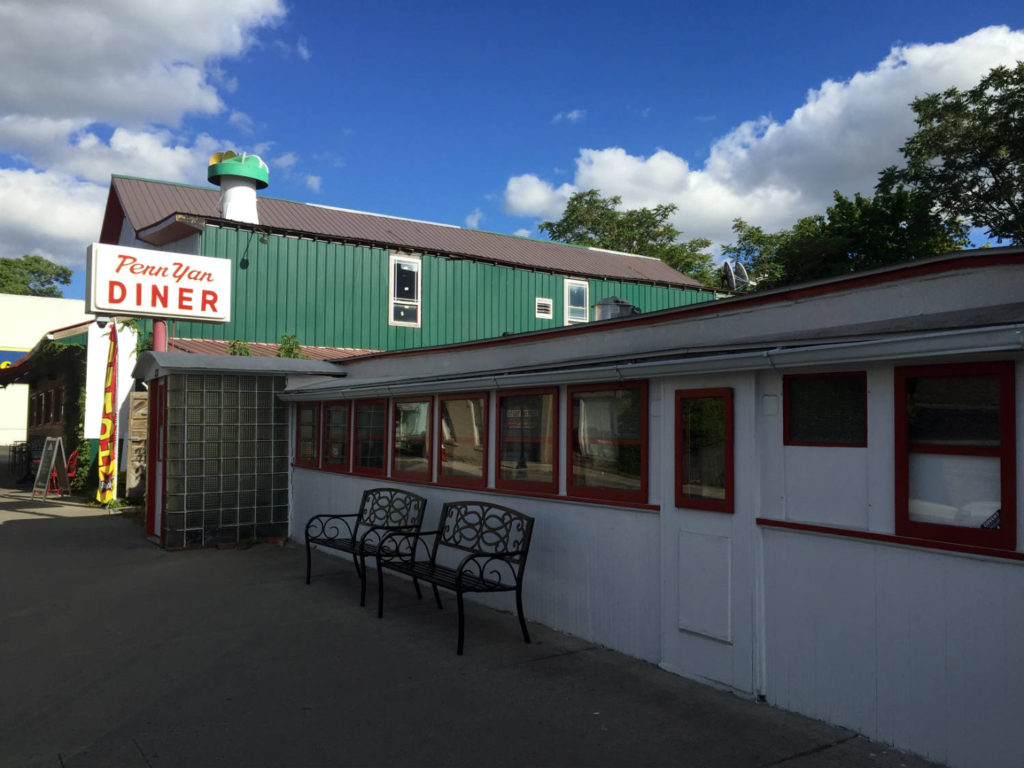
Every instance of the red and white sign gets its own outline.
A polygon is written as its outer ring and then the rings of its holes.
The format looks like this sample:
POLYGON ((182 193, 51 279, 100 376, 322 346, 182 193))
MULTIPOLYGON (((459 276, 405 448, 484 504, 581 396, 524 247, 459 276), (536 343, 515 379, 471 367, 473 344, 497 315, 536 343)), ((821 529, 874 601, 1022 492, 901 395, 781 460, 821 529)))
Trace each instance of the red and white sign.
POLYGON ((214 322, 230 321, 232 263, 228 260, 187 254, 103 244, 93 244, 88 247, 86 309, 89 313, 123 316, 171 317, 214 322))

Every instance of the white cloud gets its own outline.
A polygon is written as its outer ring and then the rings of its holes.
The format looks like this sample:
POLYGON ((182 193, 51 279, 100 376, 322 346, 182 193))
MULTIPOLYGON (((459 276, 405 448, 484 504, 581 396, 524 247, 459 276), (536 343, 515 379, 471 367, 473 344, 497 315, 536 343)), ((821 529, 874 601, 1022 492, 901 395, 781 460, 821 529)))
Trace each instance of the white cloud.
POLYGON ((553 123, 558 123, 564 121, 572 122, 573 123, 578 122, 585 118, 587 111, 582 109, 574 109, 566 112, 560 112, 555 115, 552 120, 553 123))
POLYGON ((274 159, 272 162, 275 168, 282 170, 289 170, 294 167, 298 159, 296 155, 292 152, 286 152, 286 153, 274 159))
POLYGON ((314 192, 320 192, 322 188, 322 177, 315 175, 307 175, 305 178, 305 183, 307 188, 314 192))
POLYGON ((476 208, 473 212, 466 216, 465 221, 466 226, 473 229, 477 229, 484 216, 480 208, 476 208))
POLYGON ((507 214, 523 216, 543 216, 558 219, 569 197, 578 189, 567 183, 556 188, 532 174, 525 174, 520 176, 510 178, 506 186, 503 209, 507 214))
POLYGON ((311 59, 312 55, 305 37, 300 37, 296 45, 296 49, 299 56, 303 61, 308 61, 311 59))
POLYGON ((79 181, 60 173, 29 170, 0 169, 0 207, 1 257, 19 257, 24 254, 38 254, 64 265, 78 267, 84 263, 85 246, 97 240, 107 195, 107 186, 79 181))
POLYGON ((514 235, 521 237, 531 237, 532 235, 531 230, 524 228, 520 228, 515 231, 514 235))
MULTIPOLYGON (((220 61, 240 55, 254 43, 257 30, 277 24, 285 15, 284 0, 221 0, 213 13, 206 0, 177 0, 173 3, 129 2, 125 0, 48 0, 14 0, 0 3, 0 24, 4 42, 0 49, 0 71, 18 75, 0 78, 0 153, 12 157, 19 168, 0 168, 0 242, 13 255, 29 252, 44 254, 71 266, 82 267, 85 245, 97 238, 111 173, 204 183, 208 156, 233 144, 207 136, 181 132, 185 116, 219 114, 225 109, 220 93, 233 91, 236 82, 221 69, 220 61), (73 41, 62 43, 55 31, 74 30, 73 41)), ((242 112, 232 112, 226 122, 243 131, 251 130, 252 120, 242 112)))
POLYGON ((633 155, 618 147, 579 150, 573 183, 557 186, 528 173, 508 179, 503 206, 508 214, 557 218, 571 193, 596 187, 604 196, 620 195, 626 208, 672 203, 680 207, 672 222, 688 237, 707 237, 719 243, 732 240, 731 221, 739 216, 770 231, 790 226, 801 216, 824 212, 835 188, 851 197, 856 192, 871 194, 880 170, 901 160, 899 148, 914 129, 914 115, 908 104, 914 97, 952 87, 970 88, 994 66, 1024 59, 1024 32, 1002 27, 985 28, 949 44, 896 46, 872 71, 858 73, 845 82, 827 81, 809 92, 805 103, 782 123, 767 116, 745 122, 715 142, 702 168, 691 168, 683 158, 661 149, 646 157, 633 155))
POLYGON ((56 117, 87 117, 93 120, 177 123, 185 112, 216 113, 223 105, 205 67, 219 58, 238 55, 250 44, 255 28, 275 24, 286 13, 281 0, 222 0, 213 11, 207 0, 178 0, 172 3, 124 2, 120 0, 54 0, 50 2, 22 1, 0 3, 0 29, 4 29, 4 45, 0 47, 0 71, 19 75, 0 78, 0 101, 7 113, 56 117), (54 37, 55 29, 74 30, 73 40, 62 43, 54 37))

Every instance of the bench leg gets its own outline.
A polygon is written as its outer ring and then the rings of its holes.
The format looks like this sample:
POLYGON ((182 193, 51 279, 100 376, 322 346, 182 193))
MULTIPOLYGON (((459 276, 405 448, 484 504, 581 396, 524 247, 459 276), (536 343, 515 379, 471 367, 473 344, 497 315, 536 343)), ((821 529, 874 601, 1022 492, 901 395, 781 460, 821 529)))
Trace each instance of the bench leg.
POLYGON ((383 614, 383 579, 381 562, 379 555, 376 558, 376 564, 378 587, 378 610, 377 612, 378 618, 382 618, 383 614))
POLYGON ((360 606, 365 607, 366 587, 367 580, 366 575, 366 569, 365 554, 360 556, 361 566, 357 570, 360 576, 361 585, 360 598, 360 606))
POLYGON ((519 621, 523 636, 524 642, 528 644, 531 642, 523 612, 522 601, 521 584, 517 586, 516 593, 516 603, 519 621))
POLYGON ((417 595, 418 599, 422 599, 422 594, 418 579, 415 577, 413 577, 413 581, 414 585, 417 595))
MULTIPOLYGON (((433 592, 435 599, 437 605, 439 609, 443 609, 443 607, 437 586, 434 584, 432 584, 433 592)), ((460 599, 461 601, 461 594, 460 599)))
POLYGON ((309 585, 310 583, 311 571, 311 550, 310 543, 308 537, 306 539, 306 584, 309 585))
POLYGON ((458 609, 458 636, 457 655, 463 655, 464 641, 464 613, 463 596, 461 592, 456 592, 458 609))

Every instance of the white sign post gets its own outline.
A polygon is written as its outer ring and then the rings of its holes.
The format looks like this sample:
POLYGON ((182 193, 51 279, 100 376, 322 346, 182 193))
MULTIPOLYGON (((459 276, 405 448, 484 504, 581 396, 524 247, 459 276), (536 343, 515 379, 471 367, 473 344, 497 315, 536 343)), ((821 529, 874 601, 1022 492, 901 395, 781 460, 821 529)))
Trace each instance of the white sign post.
POLYGON ((159 318, 183 318, 200 321, 225 323, 230 321, 232 264, 231 260, 170 252, 103 244, 93 244, 88 247, 86 311, 98 315, 139 316, 159 318))

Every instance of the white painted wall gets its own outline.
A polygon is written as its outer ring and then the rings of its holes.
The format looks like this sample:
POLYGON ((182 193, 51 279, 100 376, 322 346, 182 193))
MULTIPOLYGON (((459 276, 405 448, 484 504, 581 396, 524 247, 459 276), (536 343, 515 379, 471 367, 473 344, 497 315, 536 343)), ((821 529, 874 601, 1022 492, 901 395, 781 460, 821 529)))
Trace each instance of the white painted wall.
MULTIPOLYGON (((1024 562, 757 525, 759 517, 891 536, 894 530, 893 369, 898 362, 866 364, 868 393, 868 447, 862 448, 783 446, 782 369, 664 377, 650 380, 650 496, 657 512, 579 502, 401 484, 429 498, 426 527, 433 525, 445 500, 481 497, 519 509, 537 518, 523 597, 528 618, 658 664, 674 672, 856 730, 868 736, 958 767, 1024 765, 1024 731, 1018 727, 1024 710, 1024 562), (674 391, 727 386, 734 390, 735 444, 735 511, 732 515, 674 507, 674 391)), ((308 516, 339 509, 339 498, 353 511, 363 490, 389 481, 294 469, 292 537, 299 542, 308 516)), ((1024 363, 1017 362, 1017 453, 1024 455, 1024 363)), ((1020 521, 1024 494, 1018 494, 1017 516, 1020 521)), ((490 603, 509 611, 500 597, 490 603)))
POLYGON ((767 528, 764 532, 765 641, 767 654, 767 698, 770 703, 831 722, 951 765, 1008 768, 1024 765, 1024 740, 1020 726, 1024 710, 1024 569, 1020 563, 767 528))
MULTIPOLYGON (((50 331, 91 319, 91 315, 84 313, 84 300, 0 294, 0 349, 29 351, 50 331)), ((28 408, 28 384, 14 384, 0 391, 0 446, 26 439, 28 408)))

